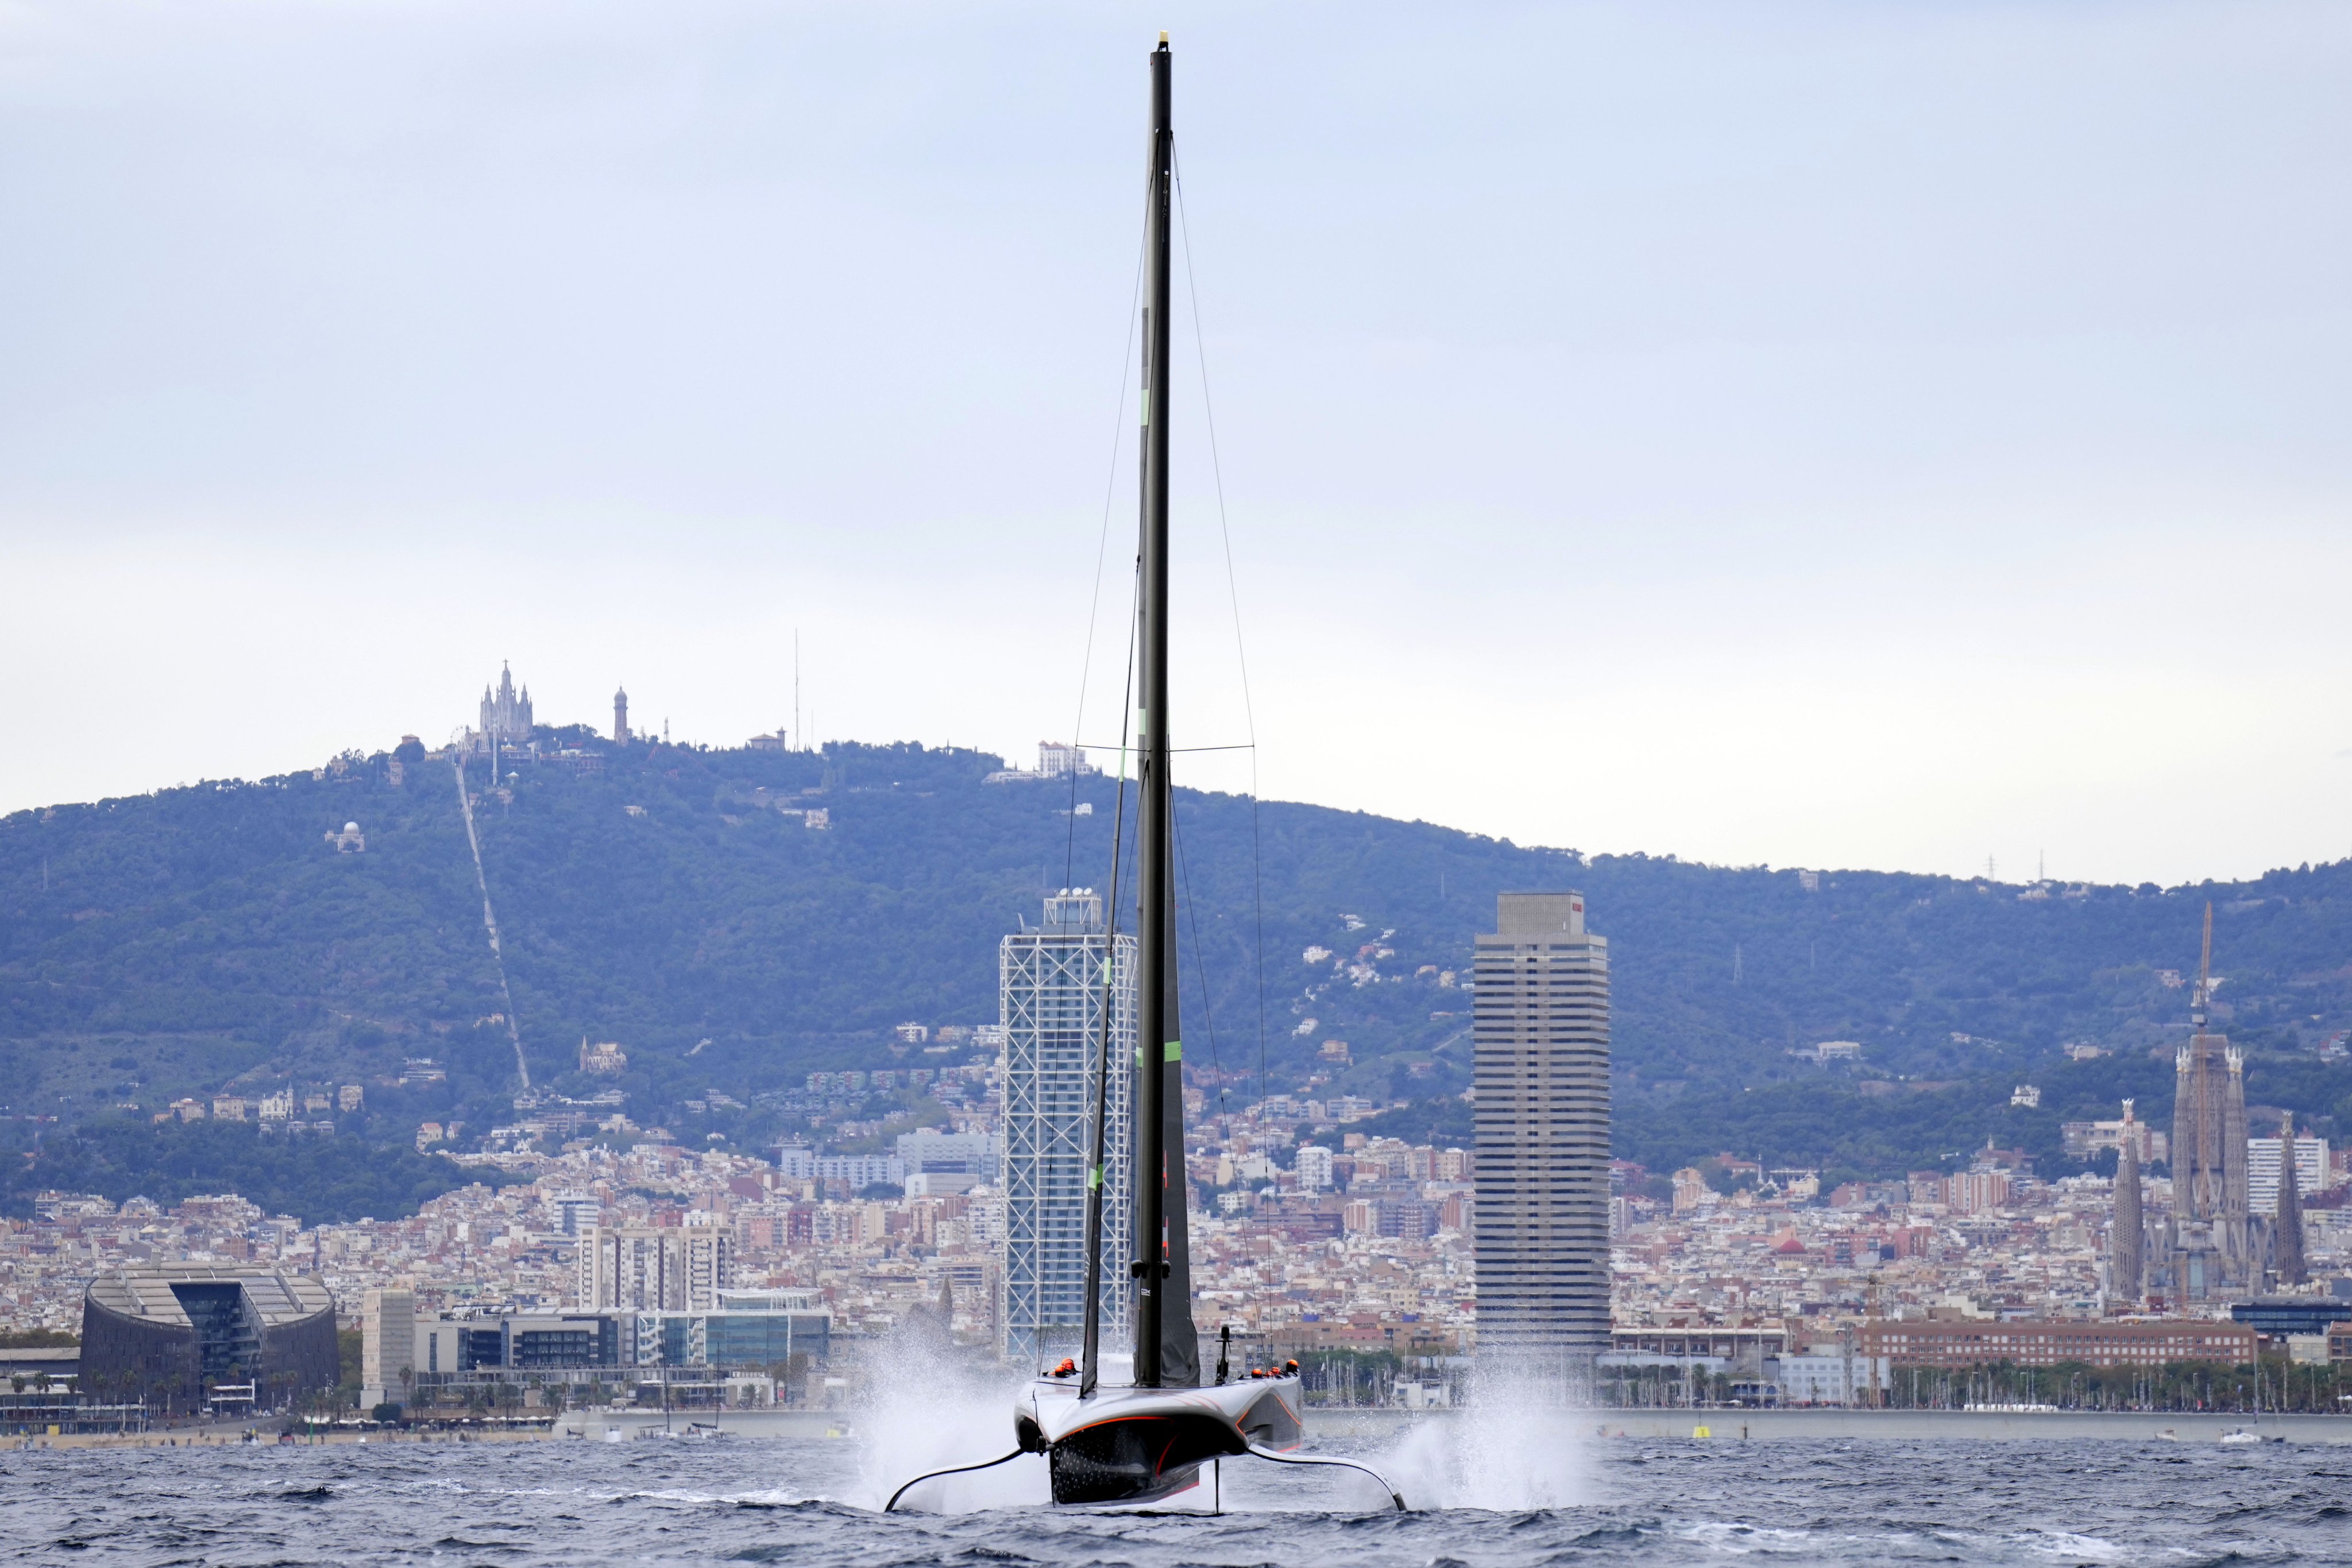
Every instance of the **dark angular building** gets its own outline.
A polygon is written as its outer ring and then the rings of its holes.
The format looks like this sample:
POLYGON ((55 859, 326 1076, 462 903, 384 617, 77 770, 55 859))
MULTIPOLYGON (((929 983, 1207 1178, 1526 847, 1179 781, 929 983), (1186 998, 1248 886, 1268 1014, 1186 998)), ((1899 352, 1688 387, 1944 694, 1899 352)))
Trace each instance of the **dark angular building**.
POLYGON ((206 1405, 209 1389, 252 1384, 255 1408, 278 1407, 339 1382, 340 1368, 334 1303, 325 1286, 313 1277, 289 1272, 201 1265, 164 1265, 100 1276, 85 1294, 79 1382, 86 1397, 146 1399, 158 1414, 189 1413, 206 1405))

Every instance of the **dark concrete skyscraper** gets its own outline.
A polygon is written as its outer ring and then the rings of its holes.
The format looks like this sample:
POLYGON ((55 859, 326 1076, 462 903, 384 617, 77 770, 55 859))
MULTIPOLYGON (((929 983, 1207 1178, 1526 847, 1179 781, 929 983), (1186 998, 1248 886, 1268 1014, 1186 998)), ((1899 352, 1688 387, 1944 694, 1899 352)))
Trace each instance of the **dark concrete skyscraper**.
POLYGON ((1475 1250, 1480 1361, 1520 1387, 1580 1396, 1589 1389, 1593 1358, 1609 1346, 1611 1287, 1608 1229, 1608 1163, 1611 1152, 1610 1015, 1606 939, 1587 933, 1581 893, 1500 894, 1496 933, 1476 936, 1475 1007, 1476 1169, 1475 1250))

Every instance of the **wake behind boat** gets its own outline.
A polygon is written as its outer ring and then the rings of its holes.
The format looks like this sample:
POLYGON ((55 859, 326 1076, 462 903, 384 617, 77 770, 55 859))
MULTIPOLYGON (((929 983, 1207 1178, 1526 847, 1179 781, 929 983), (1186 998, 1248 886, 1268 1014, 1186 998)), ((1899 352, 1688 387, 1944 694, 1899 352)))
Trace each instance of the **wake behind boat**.
MULTIPOLYGON (((1138 563, 1137 711, 1137 1039, 1132 1182, 1136 1221, 1129 1272, 1136 1284, 1131 1373, 1125 1383, 1102 1379, 1103 1225, 1110 1054, 1110 985, 1104 984, 1093 1068, 1095 1111, 1087 1178, 1083 1357, 1030 1383, 1014 1404, 1015 1450, 996 1459, 916 1477, 891 1496, 886 1512, 923 1479, 992 1468, 1030 1453, 1046 1457, 1055 1503, 1139 1506, 1194 1487, 1203 1465, 1245 1455, 1283 1463, 1334 1466, 1373 1475, 1399 1510, 1406 1506, 1392 1486, 1356 1461, 1292 1454, 1303 1439, 1303 1393, 1296 1362, 1231 1379, 1227 1357, 1221 1353, 1214 1384, 1203 1386, 1191 1298, 1178 994, 1169 699, 1169 384, 1171 227, 1173 203, 1172 59, 1165 33, 1150 58, 1151 105, 1146 246, 1149 288, 1142 322, 1141 497, 1138 563)), ((1115 934, 1126 816, 1126 749, 1123 744, 1109 906, 1115 934)))

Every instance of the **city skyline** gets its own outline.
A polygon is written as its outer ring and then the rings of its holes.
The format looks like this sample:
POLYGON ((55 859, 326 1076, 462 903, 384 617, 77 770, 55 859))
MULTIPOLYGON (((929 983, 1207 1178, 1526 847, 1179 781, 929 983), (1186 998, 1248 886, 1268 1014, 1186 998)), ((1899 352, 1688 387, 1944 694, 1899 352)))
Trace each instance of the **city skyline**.
MULTIPOLYGON (((1721 1157, 1673 1173, 1668 1205, 1641 1166, 1610 1157, 1608 949, 1573 891, 1498 895, 1494 930, 1475 939, 1474 1151, 1348 1131, 1380 1110, 1349 1096, 1276 1095, 1202 1117, 1181 1190, 1202 1239, 1202 1288, 1254 1356, 1324 1356, 1315 1386, 1353 1403, 1357 1354, 1402 1354, 1380 1398, 1415 1410, 1498 1383, 1518 1397, 1642 1405, 1704 1375, 1715 1398, 1814 1405, 1919 1404, 1917 1378, 1989 1366, 2131 1368, 2186 1396, 2181 1362, 2244 1360, 2263 1341, 2298 1363, 2341 1360, 2332 1325, 2352 1311, 2329 1278, 2352 1259, 2340 1191, 2352 1170, 2322 1139, 2249 1138, 2237 1051, 2209 1029, 2210 945, 2189 1000, 2194 1036, 2179 1052, 2171 1174, 2144 1184, 2138 1154, 2160 1142, 2126 1100, 2121 1120, 2068 1125, 2069 1153, 2121 1152, 2113 1181, 2088 1171, 2046 1180, 2023 1151, 1986 1145, 1963 1171, 1822 1188, 1821 1173, 1721 1157), (2307 1237, 2299 1196, 2321 1198, 2307 1237), (2159 1258, 2142 1289, 2150 1232, 2159 1258)), ((237 1336, 230 1296, 261 1288, 306 1314, 337 1302, 362 1322, 359 1406, 415 1398, 429 1414, 499 1402, 551 1408, 536 1388, 552 1379, 576 1402, 612 1385, 674 1389, 701 1408, 825 1405, 911 1344, 1044 1363, 1072 1331, 1096 1045, 1127 1061, 1135 1043, 1131 974, 1114 958, 1098 895, 1066 888, 1000 944, 1000 1053, 991 1064, 812 1075, 797 1108, 847 1113, 860 1094, 932 1091, 949 1131, 917 1124, 896 1137, 897 1157, 688 1151, 667 1141, 484 1154, 529 1184, 505 1194, 472 1186, 425 1203, 415 1221, 309 1226, 221 1194, 176 1206, 50 1192, 30 1227, 0 1219, 16 1321, 56 1321, 79 1293, 85 1327, 124 1300, 190 1344, 211 1405, 324 1391, 326 1363, 295 1376, 237 1336), (148 1260, 90 1282, 77 1261, 81 1242, 148 1260)), ((190 1391, 141 1392, 106 1341, 83 1415, 40 1395, 38 1408, 99 1426, 146 1421, 149 1398, 192 1406, 190 1391)), ((858 1139, 909 1118, 843 1123, 858 1139)), ((907 1024, 898 1047, 929 1046, 929 1030, 907 1024)), ((1105 1103, 1116 1129, 1131 1107, 1122 1092, 1105 1103)))

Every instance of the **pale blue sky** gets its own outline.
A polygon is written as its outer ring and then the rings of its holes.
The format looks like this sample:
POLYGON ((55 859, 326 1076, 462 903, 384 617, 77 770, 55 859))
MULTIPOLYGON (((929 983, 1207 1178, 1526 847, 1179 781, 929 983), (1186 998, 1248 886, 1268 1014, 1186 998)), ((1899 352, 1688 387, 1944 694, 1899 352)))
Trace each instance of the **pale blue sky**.
MULTIPOLYGON (((2352 407, 2351 12, 2316 5, 945 5, 18 2, 0 22, 0 642, 13 701, 0 809, 288 767, 457 725, 506 658, 551 716, 604 721, 614 680, 683 737, 730 742, 789 719, 795 626, 814 735, 1028 748, 1071 731, 1105 491, 1117 560, 1132 548, 1131 475, 1110 470, 1139 195, 1144 54, 1160 26, 1176 36, 1180 146, 1267 794, 1430 819, 1530 841, 1732 861, 1977 871, 2170 881, 2352 854, 2352 407)), ((1245 737, 1190 340, 1180 365, 1181 742, 1245 737)), ((1111 734, 1124 606, 1106 591, 1088 741, 1111 734)), ((1233 756, 1196 762, 1199 783, 1246 784, 1233 756)))

